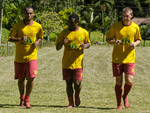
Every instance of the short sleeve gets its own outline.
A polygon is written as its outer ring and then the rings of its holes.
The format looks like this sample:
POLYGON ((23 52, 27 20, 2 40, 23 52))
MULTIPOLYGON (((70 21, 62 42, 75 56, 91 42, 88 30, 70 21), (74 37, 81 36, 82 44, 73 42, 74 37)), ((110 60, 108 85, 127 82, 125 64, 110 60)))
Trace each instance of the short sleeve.
POLYGON ((137 28, 137 29, 135 37, 135 41, 138 40, 142 40, 140 30, 138 25, 137 28))
POLYGON ((85 29, 85 39, 84 43, 89 43, 91 46, 91 43, 89 38, 89 34, 85 29))
POLYGON ((41 25, 40 28, 40 29, 37 35, 37 37, 43 39, 43 29, 41 25))
POLYGON ((113 39, 115 38, 115 29, 113 25, 109 30, 107 34, 106 35, 106 40, 113 39))
POLYGON ((9 39, 12 37, 16 37, 18 32, 18 25, 16 23, 11 30, 8 38, 9 39))

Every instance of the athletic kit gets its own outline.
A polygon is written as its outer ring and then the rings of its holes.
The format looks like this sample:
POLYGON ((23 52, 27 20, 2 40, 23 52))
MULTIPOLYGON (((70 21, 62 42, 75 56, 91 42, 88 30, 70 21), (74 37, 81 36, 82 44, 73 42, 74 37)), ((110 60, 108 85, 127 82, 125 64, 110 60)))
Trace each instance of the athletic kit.
MULTIPOLYGON (((19 75, 19 72, 25 72, 20 75, 25 78, 25 74, 29 74, 27 76, 35 77, 37 73, 37 47, 34 46, 34 44, 37 38, 43 38, 43 31, 42 26, 38 23, 34 21, 33 20, 33 24, 29 26, 30 25, 25 25, 23 20, 14 25, 10 33, 9 38, 14 37, 20 38, 26 35, 28 38, 27 37, 27 42, 23 41, 15 42, 16 46, 15 61, 15 77, 17 80, 19 75), (28 72, 24 71, 27 69, 27 65, 29 65, 34 69, 32 69, 28 72)), ((20 78, 20 77, 18 78, 22 79, 24 78, 20 78)))
POLYGON ((135 55, 135 49, 129 47, 131 43, 137 40, 142 40, 141 38, 140 31, 138 25, 133 22, 132 21, 130 25, 127 25, 129 26, 124 25, 122 21, 118 21, 120 22, 115 23, 111 28, 107 34, 106 40, 113 39, 118 40, 122 40, 122 43, 119 45, 114 45, 112 56, 113 70, 114 76, 118 75, 118 73, 119 71, 121 75, 124 71, 126 74, 126 70, 130 69, 131 70, 127 73, 133 75, 134 75, 134 71, 135 55), (119 70, 117 63, 118 64, 122 64, 119 70), (129 65, 127 64, 130 63, 129 65), (125 64, 127 65, 124 65, 125 64))
POLYGON ((64 45, 65 49, 64 47, 64 53, 62 61, 63 77, 64 75, 63 79, 65 80, 69 77, 66 77, 66 72, 68 72, 68 69, 72 71, 68 73, 75 73, 76 78, 80 80, 82 79, 82 75, 83 61, 83 48, 82 50, 80 46, 82 42, 83 43, 90 43, 89 37, 89 33, 84 29, 80 27, 79 28, 77 31, 71 31, 68 29, 63 30, 58 37, 57 41, 56 42, 56 46, 57 44, 57 43, 61 42, 66 38, 70 40, 70 42, 64 45), (76 75, 78 72, 78 78, 76 75), (76 69, 78 70, 75 70, 76 69))

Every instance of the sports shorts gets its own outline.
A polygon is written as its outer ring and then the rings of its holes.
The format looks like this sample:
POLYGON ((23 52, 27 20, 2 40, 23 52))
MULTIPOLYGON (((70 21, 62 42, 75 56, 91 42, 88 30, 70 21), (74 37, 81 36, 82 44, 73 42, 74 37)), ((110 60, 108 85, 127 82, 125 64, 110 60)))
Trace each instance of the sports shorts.
POLYGON ((26 63, 20 63, 14 62, 15 68, 15 79, 24 80, 22 79, 29 78, 35 78, 37 74, 37 60, 32 60, 26 63))
POLYGON ((128 74, 134 76, 135 72, 134 73, 135 68, 135 64, 134 63, 120 64, 116 63, 112 63, 113 71, 113 76, 116 77, 116 76, 120 76, 124 73, 123 72, 126 74, 128 74))
POLYGON ((81 81, 82 80, 83 70, 82 68, 78 68, 76 69, 63 69, 63 80, 65 80, 76 79, 81 81))

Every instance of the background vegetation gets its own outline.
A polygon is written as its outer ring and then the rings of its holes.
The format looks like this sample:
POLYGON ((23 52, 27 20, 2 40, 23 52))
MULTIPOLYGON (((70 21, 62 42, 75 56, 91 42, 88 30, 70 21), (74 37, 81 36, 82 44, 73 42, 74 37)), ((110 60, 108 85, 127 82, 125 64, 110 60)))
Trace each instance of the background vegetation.
MULTIPOLYGON (((150 9, 150 0, 4 0, 4 5, 3 22, 2 37, 1 41, 3 45, 7 43, 7 39, 9 32, 14 24, 20 20, 23 19, 23 11, 25 6, 31 6, 34 8, 35 12, 35 21, 36 21, 42 24, 44 31, 44 38, 45 40, 43 41, 45 46, 50 46, 54 45, 54 43, 59 33, 67 26, 68 16, 73 13, 77 13, 79 15, 80 19, 80 26, 88 30, 90 34, 90 38, 92 42, 92 44, 97 44, 98 40, 105 43, 105 35, 110 27, 116 22, 116 21, 121 20, 121 12, 123 8, 127 6, 131 7, 134 11, 134 17, 150 17, 150 13, 149 15, 150 9)), ((142 37, 143 39, 147 36, 147 32, 149 28, 150 30, 150 25, 140 25, 142 37)), ((0 1, 0 4, 2 4, 2 1, 0 1)), ((148 42, 147 46, 149 44, 149 40, 148 42)), ((1 51, 2 49, 0 45, 1 51)))

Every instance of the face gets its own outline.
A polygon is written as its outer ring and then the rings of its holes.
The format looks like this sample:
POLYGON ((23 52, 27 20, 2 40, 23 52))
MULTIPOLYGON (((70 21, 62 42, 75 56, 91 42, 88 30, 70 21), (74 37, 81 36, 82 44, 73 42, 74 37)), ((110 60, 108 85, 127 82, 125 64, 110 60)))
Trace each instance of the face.
POLYGON ((75 22, 75 18, 71 18, 69 21, 68 26, 71 31, 72 31, 76 30, 78 26, 78 22, 75 22))
POLYGON ((29 21, 33 19, 34 15, 34 12, 32 8, 27 8, 24 14, 25 18, 25 20, 29 21))
POLYGON ((131 20, 133 16, 130 12, 130 11, 123 13, 123 20, 124 22, 128 22, 131 21, 131 20))

